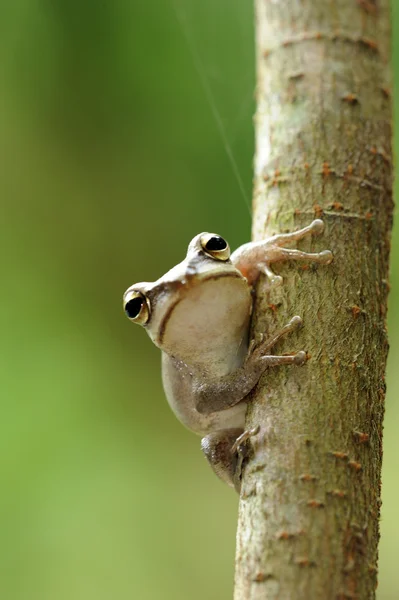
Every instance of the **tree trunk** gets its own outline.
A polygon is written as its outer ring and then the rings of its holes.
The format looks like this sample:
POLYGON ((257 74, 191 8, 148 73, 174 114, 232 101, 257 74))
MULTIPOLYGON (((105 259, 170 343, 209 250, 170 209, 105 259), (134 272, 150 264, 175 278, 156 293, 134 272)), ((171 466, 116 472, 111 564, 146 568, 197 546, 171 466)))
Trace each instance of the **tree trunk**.
POLYGON ((308 251, 333 250, 334 262, 326 267, 292 263, 274 267, 285 283, 268 296, 264 280, 259 281, 253 324, 255 332, 271 332, 297 314, 303 318, 304 327, 279 344, 276 354, 305 349, 309 355, 307 365, 269 369, 260 381, 248 411, 247 427, 260 426, 260 433, 252 439, 253 455, 244 468, 237 538, 235 599, 318 600, 355 598, 361 600, 376 597, 381 481, 382 435, 385 389, 385 367, 388 348, 386 329, 388 263, 392 217, 391 95, 389 75, 390 43, 390 0, 256 0, 257 78, 256 150, 253 237, 256 241, 278 232, 291 231, 321 217, 326 224, 324 235, 298 243, 299 248, 308 251))

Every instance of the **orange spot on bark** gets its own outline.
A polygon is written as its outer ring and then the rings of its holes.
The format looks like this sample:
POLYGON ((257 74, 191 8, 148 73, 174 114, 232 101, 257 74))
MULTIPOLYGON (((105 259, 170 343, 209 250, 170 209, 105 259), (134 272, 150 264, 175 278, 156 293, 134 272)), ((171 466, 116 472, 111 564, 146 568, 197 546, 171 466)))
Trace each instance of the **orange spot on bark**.
POLYGON ((338 451, 334 451, 334 452, 329 453, 336 458, 339 459, 345 460, 349 458, 349 457, 348 453, 338 451))
POLYGON ((386 98, 390 98, 391 96, 391 90, 387 87, 381 87, 381 90, 384 95, 386 98))
POLYGON ((317 217, 321 217, 323 214, 323 209, 319 204, 318 206, 317 204, 313 206, 313 211, 314 209, 315 214, 317 217))
POLYGON ((343 490, 335 489, 328 492, 327 492, 328 494, 334 497, 341 498, 341 499, 346 497, 347 496, 347 492, 343 490))
POLYGON ((354 105, 360 102, 356 94, 352 93, 348 93, 341 97, 341 99, 349 104, 354 105))
POLYGON ((260 572, 258 572, 255 577, 254 580, 256 582, 262 582, 272 577, 271 575, 266 573, 260 572))
POLYGON ((359 41, 365 46, 372 50, 376 52, 378 52, 378 45, 376 41, 369 38, 362 37, 359 41))
POLYGON ((344 207, 342 203, 335 201, 337 202, 333 202, 332 207, 333 210, 341 211, 344 210, 344 207))
POLYGON ((307 482, 312 482, 317 480, 318 479, 316 476, 306 473, 307 474, 303 474, 298 478, 302 481, 307 482))
POLYGON ((357 0, 357 3, 361 9, 365 11, 368 15, 369 14, 375 15, 377 12, 377 6, 374 0, 357 0))
POLYGON ((362 432, 358 431, 354 431, 353 434, 357 439, 359 443, 365 443, 369 442, 369 434, 367 433, 362 432))
POLYGON ((330 176, 333 172, 330 168, 329 163, 325 161, 322 166, 322 176, 326 178, 330 176))
POLYGON ((356 461, 352 460, 348 462, 348 466, 354 470, 356 471, 360 471, 362 468, 362 464, 356 461))
POLYGON ((292 539, 295 535, 295 534, 287 532, 288 531, 280 531, 276 536, 277 539, 281 540, 285 540, 292 539))
POLYGON ((303 567, 308 567, 315 566, 315 565, 314 561, 312 561, 307 557, 301 557, 296 559, 295 558, 295 562, 298 566, 303 567))

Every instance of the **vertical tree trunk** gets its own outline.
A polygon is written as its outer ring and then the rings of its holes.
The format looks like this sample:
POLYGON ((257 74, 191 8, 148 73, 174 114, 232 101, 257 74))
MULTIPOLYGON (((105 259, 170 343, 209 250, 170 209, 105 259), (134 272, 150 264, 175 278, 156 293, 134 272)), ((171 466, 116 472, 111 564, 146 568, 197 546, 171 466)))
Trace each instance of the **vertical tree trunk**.
POLYGON ((361 600, 375 597, 379 531, 381 457, 385 385, 384 375, 388 347, 385 322, 388 290, 388 264, 392 209, 391 94, 389 77, 390 41, 389 0, 256 0, 257 92, 255 183, 253 236, 255 240, 306 225, 315 217, 323 218, 326 226, 323 236, 299 243, 298 247, 306 251, 333 250, 334 264, 318 267, 295 263, 275 268, 284 278, 283 287, 266 296, 264 281, 259 281, 253 327, 257 332, 272 331, 298 313, 303 319, 305 327, 281 343, 276 353, 306 349, 309 360, 305 366, 269 369, 261 380, 248 411, 247 427, 261 426, 260 432, 252 441, 254 453, 244 469, 237 538, 235 599, 315 600, 356 598, 361 600))

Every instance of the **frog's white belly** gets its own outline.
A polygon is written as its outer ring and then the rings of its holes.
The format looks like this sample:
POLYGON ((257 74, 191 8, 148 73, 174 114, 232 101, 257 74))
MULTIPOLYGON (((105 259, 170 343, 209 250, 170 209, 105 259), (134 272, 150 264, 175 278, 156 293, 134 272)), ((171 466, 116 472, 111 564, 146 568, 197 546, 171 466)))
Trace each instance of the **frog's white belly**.
POLYGON ((247 404, 243 402, 225 410, 216 412, 209 414, 201 414, 196 410, 192 390, 192 378, 185 368, 177 363, 163 352, 162 361, 162 366, 163 384, 167 399, 173 411, 179 420, 190 430, 200 435, 206 435, 211 432, 224 429, 237 428, 244 428, 247 404))

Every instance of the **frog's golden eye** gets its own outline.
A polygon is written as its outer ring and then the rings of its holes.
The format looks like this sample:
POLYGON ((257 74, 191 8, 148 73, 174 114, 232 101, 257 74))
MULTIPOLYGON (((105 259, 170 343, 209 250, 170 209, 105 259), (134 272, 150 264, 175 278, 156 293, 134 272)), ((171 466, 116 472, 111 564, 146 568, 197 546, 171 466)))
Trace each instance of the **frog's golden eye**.
POLYGON ((201 245, 204 252, 213 258, 223 261, 227 261, 230 257, 230 249, 228 243, 222 237, 215 234, 211 234, 207 233, 202 236, 200 240, 201 245))
POLYGON ((141 325, 145 325, 148 321, 150 316, 150 307, 149 302, 146 298, 140 291, 132 291, 128 292, 124 299, 124 310, 128 318, 133 322, 137 323, 141 325))

